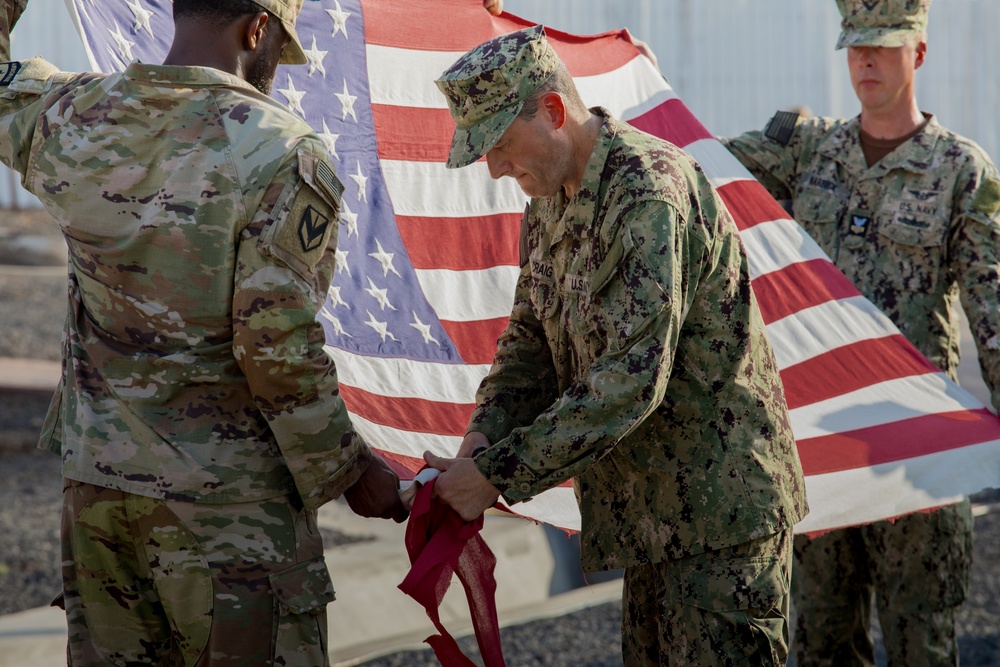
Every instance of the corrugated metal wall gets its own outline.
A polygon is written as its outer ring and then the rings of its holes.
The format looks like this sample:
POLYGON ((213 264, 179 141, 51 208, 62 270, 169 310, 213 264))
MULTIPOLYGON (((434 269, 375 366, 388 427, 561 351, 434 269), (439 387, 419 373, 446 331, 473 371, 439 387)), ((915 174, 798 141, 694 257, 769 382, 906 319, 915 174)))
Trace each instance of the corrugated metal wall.
MULTIPOLYGON (((860 110, 849 81, 845 53, 833 49, 839 29, 839 15, 833 0, 505 0, 505 9, 526 18, 573 33, 592 34, 624 27, 653 48, 662 70, 691 109, 712 132, 724 136, 762 127, 776 109, 805 105, 818 114, 842 117, 855 115, 860 110)), ((935 113, 943 125, 980 143, 996 161, 1000 156, 1000 41, 992 37, 1000 23, 1000 3, 996 0, 935 0, 931 8, 928 57, 917 78, 920 108, 935 113)), ((33 0, 13 35, 12 52, 19 59, 41 54, 65 70, 88 69, 83 47, 72 25, 63 0, 33 0)), ((37 205, 37 199, 21 190, 14 175, 0 172, 0 206, 37 205)))
MULTIPOLYGON (((666 76, 690 108, 713 133, 727 136, 762 127, 776 109, 805 105, 817 114, 845 117, 856 115, 860 108, 850 84, 845 51, 834 51, 840 20, 834 0, 505 0, 505 8, 513 13, 568 32, 591 34, 623 27, 652 47, 666 76)), ((980 143, 995 160, 1000 160, 1000 41, 994 37, 1000 23, 1000 3, 995 0, 935 0, 931 6, 927 61, 916 77, 920 108, 936 114, 943 125, 980 143)))

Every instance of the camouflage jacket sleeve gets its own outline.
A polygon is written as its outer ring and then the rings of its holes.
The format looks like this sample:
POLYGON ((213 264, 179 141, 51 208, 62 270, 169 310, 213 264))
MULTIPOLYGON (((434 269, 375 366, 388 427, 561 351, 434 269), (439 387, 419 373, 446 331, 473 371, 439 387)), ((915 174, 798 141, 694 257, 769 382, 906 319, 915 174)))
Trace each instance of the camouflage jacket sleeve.
POLYGON ((559 397, 551 353, 543 329, 530 304, 531 272, 523 266, 515 290, 514 303, 509 323, 498 342, 498 348, 490 374, 483 380, 468 430, 482 432, 493 444, 508 437, 514 428, 529 424, 559 397))
MULTIPOLYGON (((588 367, 579 369, 576 380, 528 425, 514 428, 508 436, 477 457, 477 467, 509 502, 522 501, 580 474, 636 429, 662 403, 672 367, 686 295, 681 293, 698 277, 684 274, 690 265, 684 258, 697 251, 687 246, 690 236, 682 238, 677 211, 664 201, 647 201, 637 204, 623 219, 617 246, 622 250, 619 260, 607 263, 607 274, 600 269, 591 279, 594 291, 611 310, 604 313, 611 327, 606 348, 588 367)), ((494 367, 480 390, 489 405, 491 396, 508 396, 533 381, 547 385, 548 370, 533 367, 532 360, 545 358, 534 339, 525 350, 520 340, 504 334, 494 367)))
POLYGON ((976 343, 983 377, 991 393, 991 401, 995 409, 1000 409, 1000 178, 994 165, 984 155, 974 161, 967 178, 960 180, 954 194, 952 230, 948 246, 951 274, 959 282, 961 303, 969 321, 972 336, 976 343))
POLYGON ((23 176, 29 169, 33 148, 41 143, 38 134, 41 117, 51 108, 59 103, 67 84, 75 86, 74 78, 84 79, 101 75, 75 75, 61 72, 54 66, 40 57, 20 62, 0 62, 0 161, 23 176))
POLYGON ((768 191, 777 200, 792 199, 797 182, 800 156, 809 155, 811 151, 811 144, 814 136, 822 136, 822 132, 812 132, 813 128, 825 126, 824 119, 803 119, 791 112, 777 112, 762 131, 751 131, 732 138, 719 137, 719 140, 768 191))
POLYGON ((315 317, 325 300, 333 273, 339 203, 342 187, 318 147, 305 143, 298 148, 297 160, 285 165, 269 186, 262 205, 240 239, 234 287, 233 312, 233 352, 247 379, 252 397, 268 422, 305 505, 313 509, 340 495, 358 479, 374 456, 365 442, 354 430, 339 390, 335 365, 324 349, 325 334, 315 317))

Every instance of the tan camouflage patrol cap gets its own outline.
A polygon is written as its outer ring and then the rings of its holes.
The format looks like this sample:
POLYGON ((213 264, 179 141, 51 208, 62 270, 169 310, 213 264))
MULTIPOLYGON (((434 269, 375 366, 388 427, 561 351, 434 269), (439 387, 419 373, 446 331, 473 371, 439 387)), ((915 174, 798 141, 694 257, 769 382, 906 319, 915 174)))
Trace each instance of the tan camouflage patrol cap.
POLYGON ((931 0, 836 0, 842 17, 842 30, 836 46, 837 49, 859 46, 886 47, 899 47, 916 37, 922 36, 927 27, 927 17, 931 0))
POLYGON ((307 60, 300 40, 295 30, 295 22, 303 4, 303 0, 253 0, 253 2, 275 15, 280 21, 291 39, 281 54, 279 64, 305 64, 307 60))
POLYGON ((521 110, 525 100, 556 71, 561 62, 544 35, 543 28, 539 25, 489 40, 463 55, 436 80, 436 84, 446 97, 456 127, 447 163, 448 168, 459 168, 474 163, 491 149, 510 126, 521 110))

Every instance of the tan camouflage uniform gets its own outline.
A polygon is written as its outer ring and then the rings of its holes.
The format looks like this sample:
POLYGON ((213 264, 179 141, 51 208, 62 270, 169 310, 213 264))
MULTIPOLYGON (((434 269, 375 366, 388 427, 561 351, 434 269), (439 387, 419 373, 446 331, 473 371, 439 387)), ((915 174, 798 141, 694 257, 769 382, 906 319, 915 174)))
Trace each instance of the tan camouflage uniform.
MULTIPOLYGON (((239 78, 211 68, 131 64, 123 74, 65 74, 38 58, 0 67, 0 157, 59 223, 69 247, 69 305, 64 344, 64 374, 50 409, 40 446, 61 455, 67 486, 67 523, 66 596, 72 664, 100 664, 100 652, 135 661, 144 656, 117 654, 130 632, 146 639, 150 659, 172 644, 190 665, 201 654, 221 665, 231 651, 234 664, 318 665, 326 661, 325 641, 288 639, 298 632, 326 632, 325 607, 333 592, 315 525, 315 510, 354 483, 373 459, 368 446, 352 429, 316 316, 331 282, 341 187, 318 136, 301 120, 239 78), (99 541, 114 533, 134 540, 134 546, 99 541), (172 618, 174 635, 154 609, 161 606, 172 618), (134 580, 150 590, 127 590, 118 583, 134 580), (214 627, 228 616, 240 616, 232 625, 214 627)), ((13 13, 5 2, 0 25, 5 45, 13 13)))
MULTIPOLYGON (((1000 185, 996 168, 978 145, 941 127, 932 116, 920 132, 869 168, 859 142, 859 120, 803 119, 780 111, 762 132, 751 132, 723 142, 777 199, 791 199, 795 218, 866 297, 879 307, 923 354, 956 380, 959 360, 959 321, 956 305, 960 301, 968 317, 994 407, 1000 405, 1000 185)), ((934 512, 913 514, 894 521, 835 531, 814 539, 796 536, 792 601, 798 612, 794 646, 798 667, 873 665, 873 649, 869 634, 871 597, 874 593, 890 666, 957 665, 954 616, 966 593, 972 557, 972 519, 967 501, 934 512)), ((928 2, 884 3, 882 14, 868 14, 858 2, 851 2, 841 43, 876 42, 899 46, 899 30, 923 30, 928 2), (904 22, 886 24, 903 12, 904 22)))
MULTIPOLYGON (((469 429, 484 433, 495 444, 477 457, 477 467, 509 502, 520 502, 572 478, 582 516, 582 559, 585 570, 627 568, 622 641, 626 664, 784 664, 787 642, 788 534, 806 511, 802 473, 791 434, 781 383, 750 284, 747 261, 734 223, 700 167, 680 149, 614 119, 598 107, 604 123, 579 190, 570 201, 564 195, 531 201, 524 220, 525 251, 508 329, 502 334, 492 369, 480 387, 469 429), (695 642, 686 648, 674 641, 683 635, 695 642), (721 634, 709 637, 705 628, 718 628, 721 634)), ((510 121, 482 130, 463 122, 462 111, 503 106, 536 89, 537 83, 508 89, 504 81, 524 82, 523 73, 559 62, 537 29, 501 37, 464 56, 439 82, 459 120, 451 164, 469 164, 494 144, 510 121)))

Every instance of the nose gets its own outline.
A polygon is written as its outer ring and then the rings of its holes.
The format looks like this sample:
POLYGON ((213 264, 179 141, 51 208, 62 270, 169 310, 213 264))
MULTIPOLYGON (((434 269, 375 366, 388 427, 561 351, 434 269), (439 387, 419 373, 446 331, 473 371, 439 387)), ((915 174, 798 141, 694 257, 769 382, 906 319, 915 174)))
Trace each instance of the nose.
POLYGON ((858 62, 864 67, 871 67, 874 61, 874 50, 870 47, 858 47, 858 62))
POLYGON ((492 149, 486 153, 486 159, 491 178, 495 179, 499 179, 510 172, 510 163, 497 153, 496 149, 492 149))

